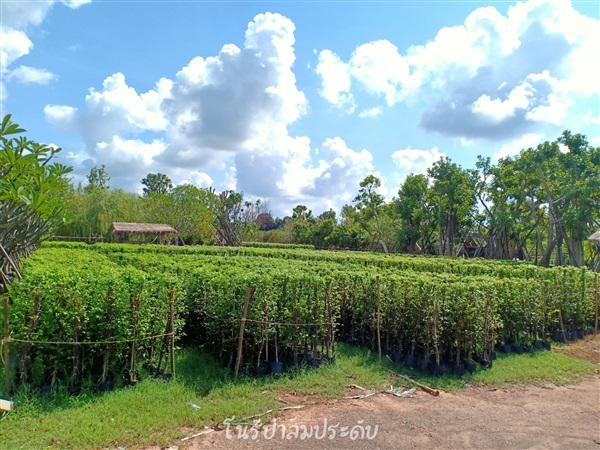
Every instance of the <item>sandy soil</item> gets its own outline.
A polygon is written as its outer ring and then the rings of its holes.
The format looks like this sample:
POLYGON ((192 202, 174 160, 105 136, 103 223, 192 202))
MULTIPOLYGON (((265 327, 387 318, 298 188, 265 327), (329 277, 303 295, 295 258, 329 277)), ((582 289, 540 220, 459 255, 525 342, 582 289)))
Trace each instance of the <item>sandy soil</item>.
MULTIPOLYGON (((215 449, 456 449, 600 449, 600 381, 598 374, 572 386, 557 387, 553 385, 533 386, 516 386, 505 389, 474 387, 455 393, 442 392, 438 398, 417 390, 413 398, 399 398, 387 393, 361 399, 345 399, 309 405, 301 409, 286 411, 259 431, 248 430, 248 439, 239 438, 237 429, 222 430, 177 443, 172 448, 194 450, 210 448, 215 449), (371 427, 371 439, 350 434, 354 426, 371 427), (311 438, 293 438, 294 425, 313 433, 311 438), (328 431, 323 438, 324 425, 328 431), (271 437, 274 425, 276 433, 271 437)), ((600 363, 600 338, 562 350, 567 354, 600 363)), ((290 404, 301 404, 307 400, 291 396, 281 399, 290 404)), ((357 389, 349 394, 361 394, 357 389)))

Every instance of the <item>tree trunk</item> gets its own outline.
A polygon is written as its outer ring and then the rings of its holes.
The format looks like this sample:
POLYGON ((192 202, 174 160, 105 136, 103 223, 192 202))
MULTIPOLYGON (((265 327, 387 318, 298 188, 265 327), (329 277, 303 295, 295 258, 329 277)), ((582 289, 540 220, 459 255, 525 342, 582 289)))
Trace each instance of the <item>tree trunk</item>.
POLYGON ((454 256, 454 244, 456 217, 449 211, 447 216, 446 233, 446 250, 448 256, 454 256))
POLYGON ((567 246, 569 256, 570 264, 576 267, 581 267, 585 265, 584 256, 583 243, 581 237, 577 236, 578 232, 574 232, 565 239, 567 246))
POLYGON ((557 242, 554 235, 554 225, 553 221, 551 217, 548 218, 551 224, 549 228, 548 239, 548 244, 540 260, 539 265, 543 267, 549 267, 551 255, 557 242))
POLYGON ((377 232, 376 243, 379 243, 382 247, 383 251, 388 254, 388 249, 386 244, 382 241, 382 234, 379 219, 377 214, 375 205, 372 202, 372 211, 376 222, 377 232))
POLYGON ((416 254, 421 253, 421 250, 417 243, 418 238, 412 238, 409 242, 407 246, 407 250, 409 254, 416 254))

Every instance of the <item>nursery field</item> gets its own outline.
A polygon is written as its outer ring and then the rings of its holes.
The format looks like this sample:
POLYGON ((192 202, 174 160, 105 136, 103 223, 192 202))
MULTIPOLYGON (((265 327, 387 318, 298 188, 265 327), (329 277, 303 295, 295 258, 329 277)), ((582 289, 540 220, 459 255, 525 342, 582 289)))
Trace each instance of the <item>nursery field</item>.
POLYGON ((393 372, 401 372, 430 386, 450 391, 471 385, 502 386, 513 383, 570 383, 594 372, 598 366, 546 350, 552 341, 578 339, 594 326, 597 291, 597 274, 581 269, 565 268, 543 269, 523 263, 484 261, 262 247, 175 247, 104 244, 46 243, 25 261, 22 280, 12 284, 8 303, 10 392, 1 382, 2 396, 15 402, 16 412, 1 417, 0 443, 7 448, 110 448, 121 446, 165 445, 232 416, 242 417, 311 399, 340 398, 354 383, 371 390, 388 389, 399 382, 393 372), (240 354, 239 378, 233 375, 240 354))
POLYGON ((441 375, 450 370, 459 375, 480 365, 491 366, 499 348, 519 353, 550 347, 549 342, 581 338, 593 328, 598 293, 597 275, 585 269, 565 268, 542 269, 525 263, 275 248, 171 247, 116 244, 46 243, 25 262, 22 281, 13 284, 10 293, 11 375, 13 386, 30 385, 51 391, 55 385, 66 385, 76 393, 86 381, 108 389, 121 382, 134 384, 142 372, 171 377, 174 345, 200 347, 232 370, 238 361, 241 374, 261 374, 303 364, 314 366, 335 361, 336 343, 341 342, 367 347, 397 362, 441 375), (246 324, 240 340, 240 323, 246 324))

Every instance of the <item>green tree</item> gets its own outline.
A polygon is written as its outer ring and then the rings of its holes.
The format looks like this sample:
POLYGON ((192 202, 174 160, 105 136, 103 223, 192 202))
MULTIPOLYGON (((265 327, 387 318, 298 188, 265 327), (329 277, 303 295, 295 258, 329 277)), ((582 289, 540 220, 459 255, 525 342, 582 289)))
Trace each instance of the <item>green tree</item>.
POLYGON ((311 212, 306 205, 298 205, 292 209, 292 216, 289 222, 292 229, 295 243, 306 244, 312 243, 311 239, 312 233, 312 228, 315 221, 311 212))
POLYGON ((144 194, 156 193, 159 194, 167 194, 173 187, 172 183, 170 179, 167 175, 160 173, 152 174, 154 173, 150 173, 140 181, 145 186, 143 189, 144 194))
POLYGON ((218 197, 213 189, 209 189, 211 210, 213 214, 213 221, 216 232, 217 241, 219 245, 232 246, 237 246, 242 243, 243 225, 243 194, 230 190, 221 192, 218 197))
POLYGON ((408 253, 416 253, 418 248, 418 241, 423 237, 423 233, 426 227, 426 220, 430 208, 426 201, 428 190, 428 180, 426 176, 421 174, 417 175, 411 173, 404 182, 398 192, 398 197, 395 203, 396 210, 401 220, 401 226, 398 231, 398 238, 401 248, 405 248, 408 253))
POLYGON ((75 188, 71 185, 64 193, 67 200, 69 219, 57 229, 57 235, 80 238, 101 237, 105 239, 110 239, 111 227, 112 222, 142 222, 147 221, 143 203, 137 194, 127 192, 121 189, 113 189, 100 188, 90 189, 88 185, 85 189, 75 188))
POLYGON ((209 243, 212 239, 214 235, 213 218, 213 214, 210 208, 211 198, 210 192, 206 189, 201 189, 189 183, 173 188, 167 197, 171 199, 171 213, 169 218, 164 222, 177 229, 186 243, 209 243))
MULTIPOLYGON (((3 119, 0 130, 0 243, 9 257, 18 257, 24 252, 39 244, 51 229, 64 219, 64 201, 60 194, 66 187, 68 183, 65 177, 72 169, 57 163, 50 163, 51 159, 62 150, 28 140, 25 136, 16 137, 26 131, 13 122, 10 115, 6 115, 3 119)), ((4 291, 6 287, 5 283, 11 276, 5 265, 9 262, 2 253, 0 259, 0 269, 4 277, 0 280, 0 291, 4 291)))
POLYGON ((98 188, 103 189, 110 189, 110 177, 107 172, 104 163, 99 170, 96 165, 91 170, 87 177, 88 183, 87 189, 90 190, 98 188))
POLYGON ((430 201, 437 211, 438 237, 439 254, 455 255, 455 240, 461 228, 472 225, 476 198, 475 186, 476 182, 476 176, 474 172, 463 169, 448 158, 441 158, 428 170, 428 174, 433 180, 433 185, 430 191, 430 201))
POLYGON ((381 180, 371 174, 364 178, 359 184, 360 188, 358 194, 354 200, 356 209, 361 213, 362 218, 361 225, 367 230, 369 229, 368 225, 369 219, 374 219, 375 223, 375 230, 373 233, 371 248, 375 249, 380 244, 384 252, 388 253, 388 248, 386 244, 382 239, 382 230, 378 211, 384 202, 383 196, 376 191, 381 187, 381 180))
POLYGON ((584 266, 583 242, 592 230, 592 226, 598 218, 598 212, 600 208, 600 148, 590 146, 585 136, 578 134, 573 135, 570 131, 564 131, 561 137, 551 143, 546 141, 536 147, 522 151, 519 159, 530 162, 529 170, 534 170, 539 180, 539 202, 547 203, 548 213, 548 235, 547 246, 539 263, 544 266, 549 266, 553 252, 557 249, 556 264, 563 265, 562 248, 566 244, 570 264, 576 266, 584 266))

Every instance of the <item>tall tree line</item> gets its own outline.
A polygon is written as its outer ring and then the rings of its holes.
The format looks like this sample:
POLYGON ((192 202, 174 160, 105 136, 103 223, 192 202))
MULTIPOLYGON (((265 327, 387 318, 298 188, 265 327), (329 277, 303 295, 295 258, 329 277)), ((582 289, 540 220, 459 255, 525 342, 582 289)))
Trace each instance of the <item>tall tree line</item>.
POLYGON ((479 157, 473 169, 465 169, 448 158, 438 160, 423 174, 409 174, 391 201, 386 201, 380 192, 382 180, 371 174, 359 183, 354 201, 342 207, 339 214, 331 210, 316 215, 304 205, 297 205, 290 216, 278 218, 272 216, 267 202, 245 200, 243 194, 230 191, 219 193, 211 189, 201 189, 189 184, 174 187, 166 174, 149 174, 142 180, 143 196, 110 188, 110 177, 104 167, 91 169, 86 186, 70 186, 63 192, 70 219, 54 231, 59 236, 109 236, 110 223, 117 221, 166 223, 179 230, 186 244, 209 244, 238 245, 244 241, 312 244, 320 248, 329 248, 416 253, 508 259, 529 259, 544 266, 566 264, 581 266, 594 257, 592 245, 586 243, 587 236, 600 227, 600 148, 591 146, 585 136, 566 131, 554 142, 545 142, 493 163, 490 158, 479 157))

